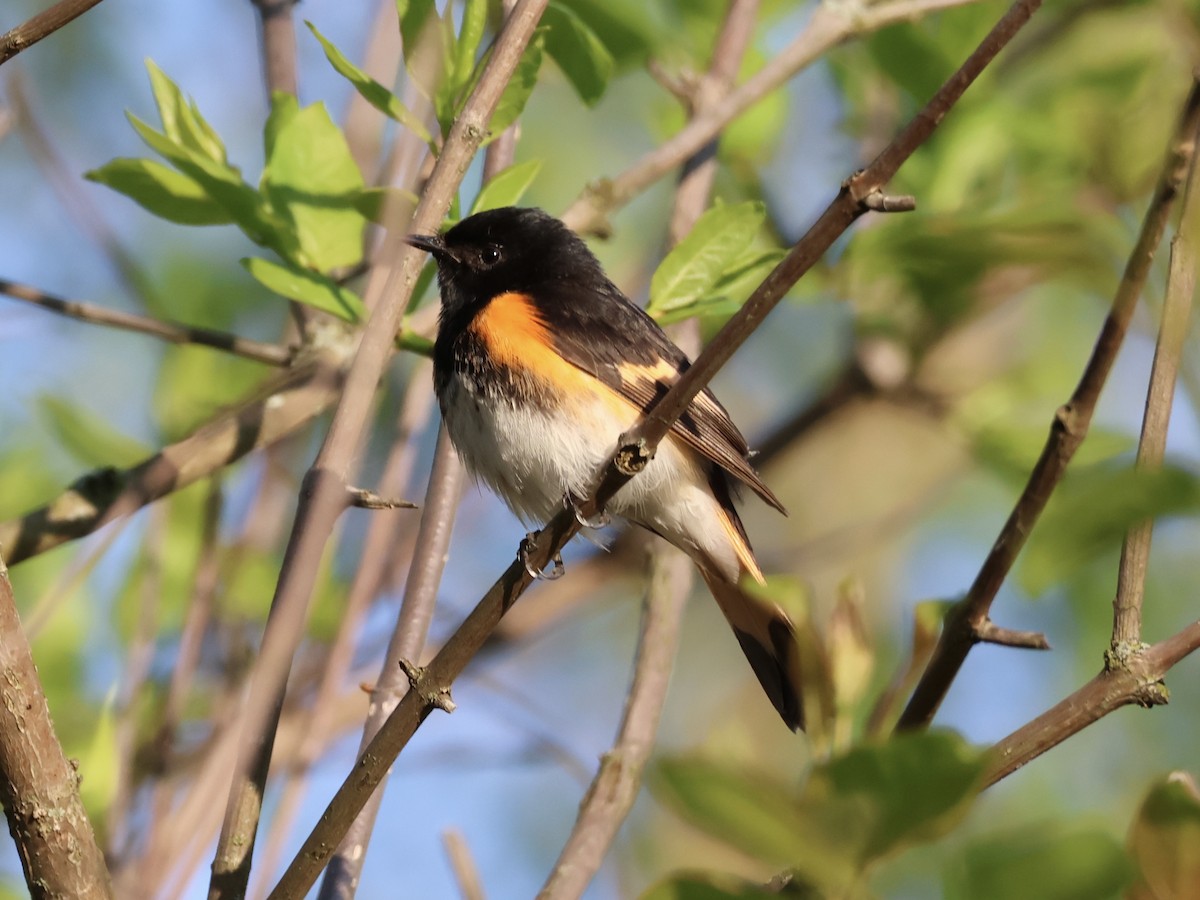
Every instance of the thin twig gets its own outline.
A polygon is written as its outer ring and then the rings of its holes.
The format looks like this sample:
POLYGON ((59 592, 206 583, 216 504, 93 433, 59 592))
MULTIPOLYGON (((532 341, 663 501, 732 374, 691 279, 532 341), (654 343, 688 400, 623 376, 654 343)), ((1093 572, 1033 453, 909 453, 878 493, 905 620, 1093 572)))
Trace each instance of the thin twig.
POLYGON ((153 336, 174 344, 194 344, 213 348, 272 366, 288 366, 295 357, 296 349, 257 341, 202 327, 177 324, 80 301, 68 300, 33 287, 0 278, 0 293, 12 298, 67 317, 91 324, 108 326, 153 336))
POLYGON ((327 408, 336 397, 341 378, 339 350, 331 347, 302 361, 270 381, 257 398, 231 410, 221 413, 185 438, 160 450, 157 454, 127 470, 103 468, 84 475, 50 503, 8 522, 0 523, 0 544, 12 565, 87 534, 162 497, 226 467, 257 448, 267 446, 303 426, 327 408))
POLYGON ((296 0, 251 0, 259 15, 260 31, 265 83, 268 99, 276 92, 297 95, 298 86, 296 56, 296 41, 293 10, 296 0))
POLYGON ((877 5, 823 3, 816 5, 805 29, 794 41, 753 76, 731 91, 705 114, 694 119, 676 134, 650 152, 620 175, 593 183, 571 204, 562 217, 569 227, 581 233, 605 233, 609 230, 608 217, 652 184, 682 164, 715 138, 726 126, 833 47, 857 36, 865 35, 889 25, 969 3, 974 0, 897 0, 877 5))
POLYGON ((1172 637, 1150 647, 1138 648, 1119 668, 1109 666, 1084 686, 1049 710, 997 743, 993 749, 993 762, 986 777, 986 784, 993 784, 1050 749, 1122 706, 1134 704, 1147 707, 1166 703, 1168 694, 1161 680, 1175 664, 1200 647, 1200 620, 1189 625, 1172 637))
POLYGON ((1157 186, 1109 312, 1080 381, 1069 401, 1057 411, 1048 439, 1024 489, 966 596, 948 613, 937 648, 896 727, 906 729, 924 726, 932 719, 987 620, 993 600, 1076 450, 1086 435, 1099 395, 1122 343, 1168 221, 1170 211, 1194 158, 1197 129, 1200 125, 1200 81, 1196 81, 1187 98, 1157 186))
POLYGON ((462 900, 484 900, 485 896, 478 871, 464 837, 458 830, 448 829, 443 834, 443 843, 459 888, 459 893, 462 900))
POLYGON ((3 674, 3 700, 0 704, 0 798, 31 895, 36 898, 70 897, 91 900, 113 897, 105 862, 80 798, 78 772, 64 754, 53 727, 47 702, 17 610, 6 566, 0 558, 0 670, 3 674))
MULTIPOLYGON (((628 480, 696 394, 806 270, 811 267, 843 232, 863 213, 862 198, 887 183, 899 167, 933 131, 976 76, 1013 37, 1041 3, 1036 0, 1021 0, 1012 6, 963 65, 925 107, 869 167, 846 181, 836 199, 685 373, 640 422, 618 441, 617 451, 589 499, 576 510, 564 510, 524 543, 522 557, 510 565, 422 673, 429 694, 448 688, 487 639, 497 622, 533 581, 529 569, 544 569, 581 527, 579 519, 593 519, 616 490, 628 480)), ((300 896, 309 888, 331 851, 405 745, 434 708, 428 699, 410 690, 371 744, 351 776, 342 784, 271 896, 277 900, 300 896)))
MULTIPOLYGON (((214 862, 209 894, 211 899, 241 896, 246 889, 269 761, 291 661, 303 631, 307 605, 325 544, 345 504, 345 490, 372 407, 375 390, 389 357, 420 267, 419 250, 407 247, 395 236, 389 240, 390 252, 384 255, 399 260, 377 296, 368 296, 372 311, 324 444, 306 478, 260 651, 260 664, 248 696, 242 749, 232 782, 226 815, 214 862)), ((537 25, 548 0, 521 0, 499 34, 484 73, 452 127, 411 222, 414 231, 436 230, 485 135, 491 116, 537 25)), ((308 870, 310 886, 318 870, 308 870)), ((336 840, 322 857, 322 863, 333 850, 336 840)))
POLYGON ((53 6, 39 13, 0 36, 0 65, 4 62, 63 27, 98 4, 101 0, 61 0, 53 6))
MULTIPOLYGON (((1194 297, 1196 276, 1196 258, 1194 249, 1200 206, 1194 196, 1196 166, 1193 160, 1182 202, 1183 212, 1179 229, 1171 243, 1169 268, 1161 320, 1149 382, 1136 464, 1140 469, 1151 470, 1160 468, 1164 460, 1174 392, 1194 297)), ((1154 522, 1146 521, 1130 527, 1123 543, 1119 566, 1112 635, 1112 652, 1120 654, 1129 646, 1140 644, 1143 600, 1154 522)))
POLYGON ((619 829, 637 798, 645 765, 654 746, 671 671, 678 645, 682 620, 692 582, 692 563, 683 553, 667 547, 669 552, 653 555, 653 569, 644 605, 634 676, 614 746, 606 754, 581 803, 575 824, 539 896, 539 900, 561 900, 580 897, 601 865, 619 829))

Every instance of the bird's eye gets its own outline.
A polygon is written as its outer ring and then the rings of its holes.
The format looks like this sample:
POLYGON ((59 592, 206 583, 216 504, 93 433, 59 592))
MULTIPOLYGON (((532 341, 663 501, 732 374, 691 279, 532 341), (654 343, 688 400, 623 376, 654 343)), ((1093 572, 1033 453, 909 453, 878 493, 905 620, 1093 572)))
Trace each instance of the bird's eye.
POLYGON ((482 249, 479 256, 481 264, 486 267, 490 267, 499 263, 502 257, 500 249, 493 245, 482 249))

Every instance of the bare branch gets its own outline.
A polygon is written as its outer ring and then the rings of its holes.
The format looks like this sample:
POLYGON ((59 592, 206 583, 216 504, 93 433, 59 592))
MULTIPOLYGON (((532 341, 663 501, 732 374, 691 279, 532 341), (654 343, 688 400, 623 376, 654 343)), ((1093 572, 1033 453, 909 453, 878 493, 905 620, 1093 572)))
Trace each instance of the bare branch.
POLYGON ((1058 410, 1046 443, 1024 489, 966 596, 947 616, 939 643, 897 726, 905 730, 929 723, 978 637, 978 632, 1000 587, 1070 461, 1086 434, 1100 393, 1122 343, 1149 272, 1151 261, 1164 233, 1174 201, 1191 166, 1200 119, 1200 81, 1196 81, 1187 98, 1157 186, 1109 312, 1085 370, 1070 400, 1058 410))
POLYGON ((556 900, 580 897, 594 877, 638 795, 643 771, 653 749, 674 659, 678 647, 681 623, 692 583, 692 563, 682 552, 658 543, 653 550, 651 579, 645 600, 634 674, 616 741, 604 758, 580 806, 576 821, 554 867, 538 896, 539 900, 556 900))
POLYGON ((0 292, 12 298, 69 318, 92 324, 108 326, 153 336, 174 344, 195 344, 209 347, 273 366, 287 366, 294 360, 296 349, 248 339, 202 327, 177 324, 108 308, 85 302, 68 300, 33 287, 0 278, 0 292))
POLYGON ((5 563, 0 558, 0 669, 3 673, 3 700, 0 704, 0 798, 29 889, 34 898, 78 897, 93 900, 112 897, 106 865, 79 795, 79 774, 64 754, 54 730, 46 700, 27 639, 22 629, 5 563))
POLYGON ((0 65, 4 62, 63 27, 98 4, 101 0, 59 0, 61 1, 0 36, 0 65))
MULTIPOLYGON (((847 181, 836 199, 686 372, 639 423, 619 440, 616 454, 603 473, 591 499, 582 502, 579 509, 565 509, 525 543, 529 549, 504 572, 424 670, 424 682, 448 688, 487 639, 496 624, 534 579, 528 568, 544 569, 581 527, 580 518, 593 520, 610 497, 647 462, 647 456, 703 385, 781 299, 789 288, 864 211, 861 199, 884 184, 930 134, 977 75, 1028 20, 1040 3, 1036 0, 1020 0, 1009 9, 966 62, 936 94, 932 100, 869 167, 847 181)), ((416 692, 408 692, 371 743, 352 775, 343 783, 270 897, 280 900, 301 895, 312 883, 331 851, 405 745, 432 709, 416 692)))
POLYGON ((1200 647, 1200 620, 1189 625, 1172 637, 1152 646, 1138 648, 1118 666, 1110 660, 1109 665, 1088 683, 1052 708, 999 742, 993 748, 994 760, 986 777, 986 784, 993 784, 1050 749, 1122 706, 1135 704, 1147 707, 1167 703, 1168 693, 1161 680, 1175 664, 1200 647))
POLYGON ((85 475, 47 505, 0 525, 0 545, 13 564, 85 535, 160 498, 232 464, 253 450, 269 445, 311 421, 333 402, 342 378, 338 353, 331 348, 309 357, 271 381, 256 399, 219 415, 188 436, 128 470, 100 469, 85 475))
POLYGON ((450 829, 443 832, 443 843, 458 885, 462 900, 484 900, 485 896, 479 874, 463 835, 458 830, 450 829))
POLYGON ((348 491, 350 505, 359 508, 373 510, 416 509, 418 504, 406 500, 385 497, 373 491, 363 488, 349 487, 348 491))
MULTIPOLYGON (((1136 465, 1143 469, 1158 469, 1164 460, 1174 392, 1194 297, 1196 274, 1196 261, 1193 243, 1200 211, 1194 195, 1196 166, 1193 160, 1184 194, 1182 219, 1179 230, 1171 242, 1170 262, 1162 315, 1149 382, 1136 465)), ((1146 521, 1130 528, 1123 543, 1119 566, 1117 589, 1114 601, 1113 648, 1140 643, 1143 598, 1154 522, 1146 521)))
MULTIPOLYGON (((268 767, 290 663, 303 631, 306 609, 324 546, 342 509, 348 473, 356 461, 359 442, 367 424, 376 387, 388 360, 419 270, 419 250, 402 245, 399 235, 389 238, 389 257, 399 261, 383 284, 383 292, 367 298, 371 314, 325 442, 306 478, 260 652, 260 667, 249 691, 241 754, 234 775, 210 885, 210 898, 236 897, 245 893, 268 767)), ((548 0, 520 0, 499 34, 484 72, 450 131, 412 220, 416 231, 436 229, 485 135, 491 116, 536 27, 548 0)), ((308 887, 320 869, 308 866, 302 878, 308 887)), ((322 864, 333 850, 332 843, 321 857, 322 864)), ((285 880, 299 869, 294 863, 285 880)))
POLYGON ((295 96, 298 89, 296 55, 296 43, 293 10, 296 0, 251 0, 252 5, 257 9, 259 16, 265 82, 268 99, 277 91, 295 96))
POLYGON ((977 629, 976 636, 980 642, 1016 648, 1042 650, 1048 650, 1052 648, 1044 634, 1037 632, 1016 630, 997 626, 989 618, 977 629))

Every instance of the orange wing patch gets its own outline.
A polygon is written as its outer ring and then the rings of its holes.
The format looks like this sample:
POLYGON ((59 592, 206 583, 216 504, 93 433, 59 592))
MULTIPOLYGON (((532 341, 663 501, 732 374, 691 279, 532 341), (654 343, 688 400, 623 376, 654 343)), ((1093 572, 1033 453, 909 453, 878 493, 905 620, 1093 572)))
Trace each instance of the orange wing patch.
POLYGON ((469 327, 484 345, 491 358, 498 364, 519 373, 539 379, 561 395, 572 396, 572 392, 595 389, 594 380, 562 358, 555 349, 549 329, 536 305, 527 295, 515 292, 498 294, 475 316, 469 327))

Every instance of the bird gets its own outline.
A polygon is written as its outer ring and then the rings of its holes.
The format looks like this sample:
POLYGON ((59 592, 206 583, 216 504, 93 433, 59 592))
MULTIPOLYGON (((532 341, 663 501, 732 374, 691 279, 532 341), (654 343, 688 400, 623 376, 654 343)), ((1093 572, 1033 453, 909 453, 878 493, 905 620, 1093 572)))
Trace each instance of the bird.
MULTIPOLYGON (((691 362, 650 316, 611 281, 585 242, 558 219, 536 207, 504 207, 471 214, 441 234, 406 234, 404 241, 433 255, 442 304, 433 351, 434 385, 448 436, 469 473, 489 486, 525 524, 545 524, 567 502, 586 496, 600 468, 615 452, 618 439, 678 378, 691 362)), ((738 586, 744 578, 763 584, 764 577, 732 500, 736 483, 747 486, 770 506, 786 515, 783 505, 752 467, 747 442, 712 392, 702 390, 660 443, 653 460, 610 499, 605 512, 656 533, 691 557, 732 629, 759 682, 785 724, 794 731, 803 729, 798 646, 794 625, 782 606, 738 586)))

